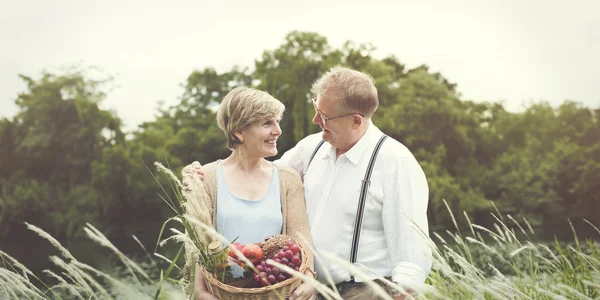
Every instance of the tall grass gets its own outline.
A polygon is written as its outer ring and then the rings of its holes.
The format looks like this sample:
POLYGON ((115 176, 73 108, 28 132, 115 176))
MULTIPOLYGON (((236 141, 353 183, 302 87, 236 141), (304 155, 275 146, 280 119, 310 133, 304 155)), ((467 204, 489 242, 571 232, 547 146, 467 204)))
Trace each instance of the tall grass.
MULTIPOLYGON (((501 217, 493 215, 496 220, 493 230, 471 223, 465 215, 469 225, 468 235, 463 235, 457 226, 455 232, 447 231, 448 241, 437 233, 432 234, 438 241, 438 245, 434 250, 434 266, 427 281, 437 291, 436 296, 448 299, 600 299, 600 247, 597 241, 587 240, 582 243, 573 229, 574 239, 571 245, 566 245, 556 241, 550 245, 534 241, 535 233, 524 219, 522 225, 509 215, 505 218, 512 223, 506 224, 501 217)), ((598 233, 600 238, 600 231, 594 227, 598 233)))
MULTIPOLYGON (((414 288, 419 294, 418 299, 600 299, 600 245, 594 239, 580 240, 574 229, 572 243, 562 243, 556 240, 551 244, 538 242, 535 233, 526 220, 519 222, 509 215, 493 214, 496 222, 490 229, 471 222, 467 215, 463 213, 468 225, 466 232, 461 231, 452 212, 448 209, 456 227, 454 231, 433 232, 427 241, 433 251, 433 266, 425 284, 414 288)), ((222 236, 199 222, 190 219, 188 226, 183 226, 179 220, 165 232, 173 233, 158 243, 152 254, 154 258, 166 261, 169 265, 167 269, 156 271, 158 264, 143 267, 125 255, 99 231, 88 223, 84 229, 87 236, 101 246, 111 250, 126 272, 118 277, 99 270, 80 261, 48 233, 32 224, 25 225, 59 250, 59 255, 49 258, 58 271, 46 270, 37 275, 6 253, 0 251, 0 299, 186 299, 185 290, 190 280, 181 277, 181 272, 172 272, 183 267, 183 248, 172 258, 158 252, 165 243, 185 243, 187 227, 193 225, 199 226, 202 234, 208 234, 210 240, 223 240, 222 236), (149 275, 149 273, 160 273, 159 277, 149 275)), ((314 252, 316 261, 327 259, 343 266, 359 278, 365 275, 358 268, 326 252, 314 252)), ((328 299, 342 299, 334 286, 324 284, 298 274, 328 299)), ((179 179, 171 173, 174 192, 181 187, 179 179)), ((169 201, 174 210, 180 209, 178 201, 169 201)), ((378 293, 382 291, 379 285, 372 284, 378 293)), ((597 231, 600 238, 600 230, 588 222, 597 231)), ((392 299, 386 295, 382 295, 382 299, 392 299)), ((204 209, 196 207, 194 211, 204 209)), ((285 270, 287 266, 279 266, 285 270)))

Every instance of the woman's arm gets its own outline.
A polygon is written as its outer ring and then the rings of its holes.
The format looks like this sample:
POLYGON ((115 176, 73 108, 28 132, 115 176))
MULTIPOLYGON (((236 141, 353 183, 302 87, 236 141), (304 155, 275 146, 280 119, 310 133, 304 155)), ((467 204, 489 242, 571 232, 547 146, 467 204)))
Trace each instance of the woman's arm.
POLYGON ((313 258, 313 253, 309 250, 309 246, 312 245, 312 240, 309 227, 304 195, 304 186, 298 174, 294 171, 288 168, 287 170, 283 170, 283 172, 287 173, 284 180, 288 180, 287 184, 286 197, 287 195, 286 230, 287 234, 302 244, 303 248, 307 251, 308 267, 312 270, 314 269, 313 258), (308 246, 304 241, 305 239, 308 243, 308 246))
MULTIPOLYGON (((306 209, 304 194, 304 187, 299 175, 295 171, 289 170, 283 170, 287 175, 284 180, 288 180, 286 194, 287 201, 286 224, 286 230, 287 234, 299 242, 306 251, 307 255, 304 259, 308 260, 308 267, 304 274, 308 276, 314 276, 314 269, 313 254, 308 247, 312 242, 306 209), (304 240, 308 241, 305 244, 304 240)), ((307 283, 303 283, 293 291, 289 298, 291 300, 299 300, 310 299, 315 292, 315 289, 307 283)))

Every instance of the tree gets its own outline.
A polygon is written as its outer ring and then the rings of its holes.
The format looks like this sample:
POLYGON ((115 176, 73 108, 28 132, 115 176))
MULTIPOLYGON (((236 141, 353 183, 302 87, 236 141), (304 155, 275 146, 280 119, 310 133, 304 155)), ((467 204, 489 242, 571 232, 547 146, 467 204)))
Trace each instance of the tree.
POLYGON ((311 102, 312 96, 310 92, 313 82, 324 72, 340 62, 341 53, 331 48, 326 38, 315 33, 294 31, 287 35, 283 44, 277 49, 263 52, 262 57, 255 62, 253 77, 259 81, 257 88, 268 92, 283 103, 286 107, 285 115, 280 124, 283 133, 278 142, 280 155, 294 146, 299 140, 312 133, 316 132, 318 128, 312 124, 311 119, 315 112, 311 102))
POLYGON ((61 76, 45 72, 38 81, 26 76, 20 76, 27 84, 27 91, 20 94, 16 100, 19 110, 13 121, 3 121, 1 139, 8 142, 2 147, 3 159, 11 159, 11 162, 2 162, 8 166, 2 174, 3 205, 12 212, 16 212, 13 218, 4 221, 11 223, 33 222, 55 228, 54 234, 72 236, 80 229, 84 222, 93 220, 92 216, 98 201, 95 191, 90 188, 93 161, 99 158, 104 148, 124 142, 124 138, 120 128, 120 121, 112 112, 100 109, 98 105, 106 95, 99 89, 106 81, 97 81, 86 78, 86 70, 75 69, 61 76))

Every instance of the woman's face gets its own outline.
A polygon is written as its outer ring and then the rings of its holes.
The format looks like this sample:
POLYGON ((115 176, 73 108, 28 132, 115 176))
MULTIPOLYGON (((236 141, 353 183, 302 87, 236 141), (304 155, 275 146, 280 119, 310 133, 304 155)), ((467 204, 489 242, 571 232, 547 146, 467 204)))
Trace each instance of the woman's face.
POLYGON ((280 117, 273 117, 253 123, 239 133, 236 133, 239 139, 243 141, 242 144, 238 145, 236 149, 244 151, 250 156, 263 158, 277 155, 278 152, 276 147, 277 145, 276 141, 281 134, 281 129, 279 125, 280 117))

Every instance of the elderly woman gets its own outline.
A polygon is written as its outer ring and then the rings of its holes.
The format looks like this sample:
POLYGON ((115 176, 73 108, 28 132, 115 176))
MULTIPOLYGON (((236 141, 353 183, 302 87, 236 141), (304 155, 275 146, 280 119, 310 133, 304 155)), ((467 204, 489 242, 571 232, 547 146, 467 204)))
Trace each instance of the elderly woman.
MULTIPOLYGON (((217 111, 217 121, 220 128, 224 131, 231 154, 228 158, 204 165, 201 169, 204 175, 203 183, 210 196, 207 205, 211 210, 212 226, 229 240, 237 238, 238 242, 245 244, 260 242, 269 236, 277 234, 287 234, 300 242, 300 235, 310 239, 308 222, 305 207, 303 184, 298 174, 294 169, 277 166, 264 158, 277 155, 277 140, 282 132, 279 123, 285 108, 282 103, 265 92, 245 87, 237 87, 226 95, 217 111)), ((217 299, 207 291, 201 272, 196 271, 195 290, 195 299, 217 299)), ((314 293, 314 289, 307 284, 302 284, 291 294, 290 299, 309 299, 314 293)), ((311 255, 308 273, 314 275, 311 255)), ((189 166, 184 169, 184 174, 193 168, 189 166)), ((191 264, 192 258, 187 257, 187 265, 191 264)))

